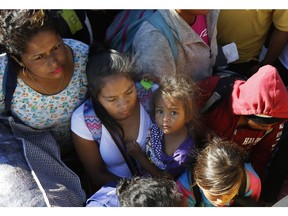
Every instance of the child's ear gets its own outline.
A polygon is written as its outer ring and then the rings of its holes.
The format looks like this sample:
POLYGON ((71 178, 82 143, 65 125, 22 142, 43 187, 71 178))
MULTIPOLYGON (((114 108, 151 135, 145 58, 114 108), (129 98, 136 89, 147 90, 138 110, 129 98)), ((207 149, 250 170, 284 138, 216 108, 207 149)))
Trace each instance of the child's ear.
POLYGON ((14 55, 10 55, 12 59, 13 58, 21 67, 25 67, 25 64, 15 56, 14 55))

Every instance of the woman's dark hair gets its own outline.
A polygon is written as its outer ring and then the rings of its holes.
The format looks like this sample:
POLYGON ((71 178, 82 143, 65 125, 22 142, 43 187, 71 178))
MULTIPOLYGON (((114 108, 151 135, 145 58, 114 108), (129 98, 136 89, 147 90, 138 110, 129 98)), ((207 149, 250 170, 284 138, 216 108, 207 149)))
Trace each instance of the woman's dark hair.
POLYGON ((89 91, 89 93, 92 99, 93 105, 94 110, 98 117, 106 128, 117 133, 119 137, 123 140, 124 133, 120 125, 110 116, 102 105, 98 102, 98 97, 108 78, 112 79, 117 76, 121 76, 125 77, 134 81, 135 74, 137 73, 136 67, 130 57, 127 55, 122 54, 112 49, 107 49, 98 44, 94 44, 90 47, 89 54, 89 59, 87 64, 86 69, 89 91))
POLYGON ((52 18, 49 14, 49 10, 36 10, 18 9, 13 10, 0 10, 0 43, 4 48, 7 53, 12 55, 18 58, 26 50, 27 44, 31 39, 35 35, 40 32, 46 30, 52 31, 58 34, 56 26, 52 20, 52 18))
POLYGON ((237 185, 245 180, 246 182, 246 177, 245 170, 244 166, 245 154, 242 148, 235 143, 231 141, 225 140, 218 137, 212 137, 210 141, 208 141, 206 147, 198 153, 195 166, 194 165, 193 175, 196 183, 205 190, 209 190, 210 194, 219 195, 224 194, 229 191, 237 185))

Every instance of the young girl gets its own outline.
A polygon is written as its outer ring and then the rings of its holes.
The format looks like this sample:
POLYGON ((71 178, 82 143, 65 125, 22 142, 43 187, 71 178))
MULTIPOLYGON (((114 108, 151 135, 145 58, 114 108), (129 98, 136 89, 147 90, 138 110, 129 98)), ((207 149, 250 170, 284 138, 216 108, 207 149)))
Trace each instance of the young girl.
POLYGON ((261 190, 261 183, 260 179, 250 164, 244 164, 244 152, 238 145, 231 141, 227 141, 216 137, 214 137, 208 142, 206 147, 199 152, 196 161, 193 171, 188 169, 178 178, 177 183, 182 194, 183 194, 186 206, 202 206, 206 207, 217 206, 231 206, 235 201, 235 196, 246 197, 258 201, 261 190))
POLYGON ((95 51, 91 48, 90 57, 87 66, 87 74, 89 89, 92 95, 91 99, 87 101, 74 112, 72 118, 72 128, 75 147, 81 161, 90 178, 92 185, 92 192, 94 192, 102 186, 110 182, 114 182, 122 178, 127 178, 132 176, 132 172, 129 168, 125 158, 125 149, 122 144, 136 139, 140 149, 144 151, 148 130, 152 124, 149 116, 140 102, 140 95, 138 99, 136 86, 133 77, 137 72, 130 59, 125 57, 116 51, 112 50, 99 49, 95 51), (101 129, 100 140, 95 139, 92 132, 88 126, 91 122, 85 123, 85 112, 92 111, 88 117, 94 121, 94 129, 101 129))
POLYGON ((193 151, 195 147, 195 142, 192 131, 191 125, 196 126, 196 113, 193 102, 196 84, 192 80, 187 77, 179 75, 167 76, 161 79, 159 84, 159 88, 154 92, 151 107, 151 112, 155 121, 148 134, 146 148, 146 156, 141 150, 136 142, 126 143, 127 153, 133 156, 151 176, 162 176, 177 177, 182 173, 189 164, 190 167, 193 160, 193 151))

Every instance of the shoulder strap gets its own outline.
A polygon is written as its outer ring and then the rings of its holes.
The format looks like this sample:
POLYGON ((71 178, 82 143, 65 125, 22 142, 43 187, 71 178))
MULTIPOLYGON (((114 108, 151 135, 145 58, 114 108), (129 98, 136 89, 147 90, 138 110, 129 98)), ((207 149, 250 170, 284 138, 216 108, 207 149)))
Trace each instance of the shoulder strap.
MULTIPOLYGON (((98 145, 100 145, 102 133, 102 123, 94 111, 91 98, 90 100, 89 98, 84 104, 84 108, 83 113, 85 123, 92 135, 94 140, 97 141, 98 145)), ((122 143, 119 139, 113 132, 114 131, 109 131, 112 137, 123 157, 127 164, 129 168, 131 173, 134 175, 137 174, 138 176, 140 172, 137 164, 135 160, 126 154, 126 152, 125 148, 122 143)), ((152 96, 152 92, 151 88, 147 90, 141 84, 141 83, 136 82, 138 83, 135 83, 137 91, 138 99, 139 97, 140 102, 148 113, 150 112, 150 100, 152 96)))
POLYGON ((193 191, 195 198, 196 202, 195 207, 200 207, 202 200, 202 196, 200 192, 200 190, 197 184, 196 183, 193 187, 193 191))
POLYGON ((144 20, 155 12, 155 10, 125 10, 116 15, 116 16, 111 24, 108 28, 106 32, 105 41, 108 45, 117 50, 121 52, 125 52, 129 50, 130 49, 135 35, 144 20))
MULTIPOLYGON (((87 127, 90 131, 92 135, 94 140, 97 141, 98 145, 100 145, 102 133, 102 123, 94 111, 92 104, 92 100, 90 99, 84 103, 84 111, 83 109, 84 120, 87 127)), ((122 142, 116 134, 112 131, 111 131, 107 128, 108 129, 111 136, 117 146, 123 157, 132 175, 139 175, 140 173, 138 166, 135 160, 131 157, 126 154, 126 151, 125 147, 122 142)))
POLYGON ((98 145, 100 145, 102 133, 102 124, 101 122, 94 111, 92 104, 92 100, 90 99, 88 99, 84 104, 84 111, 83 109, 84 120, 87 127, 90 131, 95 141, 97 141, 98 145))
POLYGON ((251 197, 245 197, 246 188, 247 184, 247 178, 245 178, 245 180, 240 187, 240 188, 237 195, 233 198, 234 202, 235 203, 231 206, 238 207, 261 207, 261 204, 255 200, 250 198, 251 197))
POLYGON ((238 196, 240 196, 244 197, 245 195, 247 184, 247 176, 246 175, 247 175, 245 171, 245 176, 244 180, 245 179, 242 183, 240 187, 238 192, 238 196))
MULTIPOLYGON (((249 197, 245 197, 247 184, 247 174, 245 171, 245 181, 243 181, 240 187, 237 195, 233 198, 234 202, 235 203, 231 206, 240 207, 259 207, 263 206, 263 205, 255 200, 249 197)), ((246 171, 246 168, 245 169, 246 171)))
POLYGON ((245 78, 239 74, 236 74, 235 72, 235 74, 227 76, 221 77, 220 78, 212 94, 206 102, 202 110, 202 114, 206 114, 213 110, 215 107, 230 96, 232 92, 235 80, 245 80, 245 78))
POLYGON ((108 28, 106 32, 105 41, 109 46, 121 52, 126 52, 131 49, 134 38, 135 35, 141 26, 144 21, 148 21, 166 37, 168 41, 171 48, 174 59, 176 62, 178 51, 176 43, 175 38, 170 28, 167 23, 163 18, 159 11, 155 10, 125 10, 116 15, 116 16, 111 24, 108 28))
POLYGON ((17 77, 16 68, 14 67, 13 66, 11 62, 11 56, 10 58, 7 54, 8 60, 5 69, 2 85, 3 92, 5 99, 4 98, 5 104, 5 112, 10 112, 11 108, 12 97, 17 85, 17 77))
POLYGON ((138 177, 140 174, 141 173, 136 161, 135 160, 134 158, 128 155, 127 156, 126 148, 124 144, 117 134, 113 133, 115 132, 108 129, 111 136, 117 146, 123 157, 132 175, 133 176, 137 175, 138 177))
POLYGON ((200 207, 200 206, 202 202, 202 196, 200 190, 198 186, 192 177, 193 173, 192 170, 189 170, 187 173, 188 177, 187 175, 189 183, 190 184, 193 191, 193 193, 195 197, 195 207, 200 207))
POLYGON ((176 43, 175 38, 170 28, 167 23, 162 16, 159 11, 156 11, 153 15, 148 18, 148 20, 153 26, 164 34, 169 43, 175 62, 176 60, 178 55, 178 51, 176 43))

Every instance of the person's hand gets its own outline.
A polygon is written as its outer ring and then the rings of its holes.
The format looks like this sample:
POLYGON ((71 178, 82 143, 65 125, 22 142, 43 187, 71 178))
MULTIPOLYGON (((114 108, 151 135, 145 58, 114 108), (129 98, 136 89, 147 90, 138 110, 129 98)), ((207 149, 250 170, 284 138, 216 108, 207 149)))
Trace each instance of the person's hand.
POLYGON ((140 146, 137 142, 138 141, 130 141, 132 142, 127 142, 126 145, 126 150, 127 154, 135 158, 141 154, 143 154, 142 151, 141 147, 140 146))

